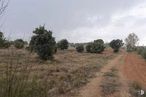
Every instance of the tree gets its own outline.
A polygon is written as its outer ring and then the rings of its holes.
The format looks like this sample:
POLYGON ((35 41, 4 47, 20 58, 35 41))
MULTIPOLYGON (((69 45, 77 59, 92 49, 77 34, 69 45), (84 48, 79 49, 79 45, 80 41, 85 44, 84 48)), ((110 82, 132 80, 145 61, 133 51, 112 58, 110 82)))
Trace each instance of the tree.
POLYGON ((99 53, 103 52, 105 48, 104 43, 105 42, 101 39, 97 39, 99 40, 95 40, 93 43, 92 48, 93 51, 91 52, 95 53, 99 53))
POLYGON ((17 39, 14 41, 14 45, 17 49, 21 49, 25 47, 24 46, 25 42, 21 39, 17 39))
POLYGON ((80 44, 80 46, 79 44, 76 48, 77 52, 81 52, 80 53, 84 51, 84 46, 80 44))
POLYGON ((4 37, 3 32, 0 32, 0 48, 4 47, 5 38, 4 37))
POLYGON ((132 33, 130 34, 129 35, 125 40, 127 49, 127 51, 133 51, 136 47, 136 45, 139 40, 138 36, 136 34, 132 33))
POLYGON ((52 31, 50 31, 46 30, 44 26, 41 26, 37 28, 32 32, 36 35, 32 36, 32 37, 29 45, 31 49, 32 50, 37 53, 42 60, 49 60, 53 58, 53 53, 54 55, 55 51, 54 52, 56 44, 55 39, 52 35, 52 31))
POLYGON ((123 45, 123 41, 119 39, 115 40, 113 40, 110 42, 110 46, 113 50, 115 52, 119 52, 120 47, 124 46, 123 45))
POLYGON ((105 42, 101 39, 97 39, 99 40, 94 40, 94 42, 93 43, 89 43, 86 47, 86 51, 92 53, 99 53, 103 52, 105 48, 104 43, 105 42))
POLYGON ((86 46, 86 51, 89 53, 93 52, 92 51, 92 46, 93 44, 92 43, 88 43, 86 46))
POLYGON ((11 45, 9 41, 7 40, 6 39, 3 34, 3 32, 0 32, 0 48, 7 48, 11 46, 9 45, 11 45))
POLYGON ((57 43, 57 47, 61 49, 61 50, 68 49, 69 45, 69 41, 68 43, 67 39, 63 39, 57 43))
POLYGON ((7 7, 9 2, 9 0, 0 0, 0 16, 1 16, 7 7))

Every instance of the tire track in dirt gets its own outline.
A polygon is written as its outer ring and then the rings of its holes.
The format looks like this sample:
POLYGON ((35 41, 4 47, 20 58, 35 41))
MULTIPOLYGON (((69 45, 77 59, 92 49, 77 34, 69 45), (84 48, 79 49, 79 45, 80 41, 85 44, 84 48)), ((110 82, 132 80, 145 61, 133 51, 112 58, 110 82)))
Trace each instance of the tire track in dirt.
POLYGON ((145 89, 146 87, 146 64, 145 60, 141 58, 141 57, 134 53, 128 53, 125 58, 124 60, 125 64, 124 62, 122 70, 123 73, 127 78, 128 79, 131 81, 136 81, 141 84, 145 89))
POLYGON ((110 61, 109 62, 109 63, 102 68, 100 72, 101 73, 97 73, 95 78, 91 79, 89 83, 87 85, 80 89, 79 94, 79 96, 77 97, 101 97, 101 90, 100 85, 103 78, 103 74, 106 72, 109 72, 111 68, 120 63, 119 62, 119 61, 122 56, 123 55, 120 55, 118 56, 114 59, 110 61))

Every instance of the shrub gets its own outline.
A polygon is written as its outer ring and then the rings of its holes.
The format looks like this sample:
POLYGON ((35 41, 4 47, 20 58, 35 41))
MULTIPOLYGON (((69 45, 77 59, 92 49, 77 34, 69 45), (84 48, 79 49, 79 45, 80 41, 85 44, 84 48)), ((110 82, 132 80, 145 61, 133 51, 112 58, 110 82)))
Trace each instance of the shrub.
POLYGON ((103 52, 105 48, 104 43, 105 42, 101 39, 97 39, 99 40, 95 40, 92 46, 92 50, 94 50, 91 52, 95 53, 99 53, 103 52))
POLYGON ((119 52, 120 47, 124 46, 123 45, 123 41, 118 39, 117 40, 113 40, 110 42, 110 46, 113 50, 115 52, 119 52))
POLYGON ((35 51, 39 56, 42 60, 49 60, 53 58, 54 51, 56 44, 55 39, 52 35, 52 31, 47 31, 44 26, 39 26, 41 27, 37 28, 32 32, 36 35, 32 36, 32 37, 29 45, 31 50, 31 51, 35 51))
POLYGON ((86 47, 86 51, 89 53, 93 52, 92 51, 92 43, 88 43, 86 47))
POLYGON ((2 31, 1 33, 0 31, 0 48, 6 48, 10 47, 10 42, 7 40, 5 38, 2 31))
POLYGON ((104 43, 105 42, 101 39, 97 39, 99 40, 95 40, 93 43, 89 43, 86 47, 86 51, 92 53, 99 53, 103 52, 105 48, 104 43))
POLYGON ((63 39, 57 43, 57 47, 62 50, 67 49, 68 49, 69 45, 69 41, 68 43, 67 39, 63 39))
POLYGON ((144 48, 141 54, 144 59, 146 59, 146 48, 144 48))
POLYGON ((136 49, 139 55, 140 54, 141 55, 144 49, 144 47, 137 47, 136 49))
POLYGON ((12 45, 11 44, 9 41, 5 40, 4 44, 4 48, 8 48, 12 45))
POLYGON ((78 45, 76 48, 77 52, 83 52, 84 50, 84 46, 82 45, 78 45))
POLYGON ((24 41, 22 39, 18 39, 14 41, 14 46, 18 49, 22 49, 24 46, 24 41))

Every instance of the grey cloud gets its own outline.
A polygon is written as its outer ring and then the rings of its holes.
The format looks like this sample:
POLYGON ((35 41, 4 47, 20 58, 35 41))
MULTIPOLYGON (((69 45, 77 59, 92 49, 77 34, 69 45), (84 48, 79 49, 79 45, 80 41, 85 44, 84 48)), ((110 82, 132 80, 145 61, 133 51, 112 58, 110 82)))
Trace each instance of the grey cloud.
MULTIPOLYGON (((24 37, 25 34, 25 39, 28 40, 32 34, 32 30, 37 26, 45 24, 47 28, 53 30, 53 34, 56 38, 58 40, 62 38, 66 38, 66 37, 72 42, 80 42, 89 41, 96 38, 100 37, 106 39, 107 37, 110 38, 114 38, 120 35, 113 32, 117 32, 118 29, 121 29, 121 27, 125 27, 126 25, 125 21, 131 19, 131 18, 128 19, 127 17, 120 20, 113 24, 112 22, 112 18, 115 13, 118 13, 126 11, 134 7, 143 2, 145 2, 145 0, 12 0, 10 3, 9 7, 7 12, 6 21, 4 24, 3 29, 6 33, 7 36, 11 33, 17 33, 11 37, 14 39, 18 37, 24 37), (115 25, 114 28, 106 29, 111 25, 115 25), (104 29, 102 30, 99 29, 104 29)), ((121 32, 127 31, 128 30, 123 29, 121 32)), ((142 23, 141 21, 139 24, 142 23)))

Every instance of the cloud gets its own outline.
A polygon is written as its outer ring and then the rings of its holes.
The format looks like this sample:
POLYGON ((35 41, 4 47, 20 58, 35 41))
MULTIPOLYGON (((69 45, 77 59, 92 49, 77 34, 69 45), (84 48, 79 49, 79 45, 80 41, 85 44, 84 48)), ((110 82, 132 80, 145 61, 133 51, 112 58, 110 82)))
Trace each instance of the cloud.
POLYGON ((107 19, 107 16, 106 18, 101 16, 96 15, 92 16, 86 18, 87 24, 89 24, 93 26, 88 26, 88 25, 80 27, 77 28, 69 32, 69 31, 64 30, 60 36, 63 37, 67 36, 68 39, 72 42, 76 41, 77 42, 84 42, 91 41, 95 39, 99 39, 101 38, 105 40, 106 42, 110 42, 113 39, 119 38, 124 40, 128 35, 129 34, 133 32, 137 34, 140 39, 139 45, 143 45, 146 44, 146 40, 144 36, 146 32, 145 33, 146 29, 145 27, 146 25, 146 16, 145 12, 146 8, 146 3, 141 3, 143 4, 140 4, 131 8, 132 9, 121 11, 123 12, 117 12, 112 14, 111 17, 106 20, 106 25, 102 25, 103 22, 104 24, 104 19, 107 19), (108 21, 110 22, 107 22, 108 21))
POLYGON ((146 44, 144 41, 144 35, 146 30, 144 26, 145 26, 146 22, 146 12, 145 14, 146 6, 146 1, 144 0, 44 0, 40 1, 32 0, 13 0, 10 4, 7 12, 7 16, 5 17, 6 21, 3 26, 2 29, 7 34, 5 35, 10 36, 13 38, 11 39, 22 38, 29 40, 32 34, 33 29, 38 26, 46 24, 45 25, 47 29, 53 30, 53 35, 57 38, 55 39, 59 40, 63 38, 67 38, 70 42, 86 42, 91 41, 95 39, 101 38, 108 42, 115 38, 117 38, 124 39, 129 33, 134 32, 140 37, 140 44, 146 44))

